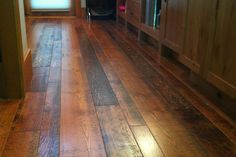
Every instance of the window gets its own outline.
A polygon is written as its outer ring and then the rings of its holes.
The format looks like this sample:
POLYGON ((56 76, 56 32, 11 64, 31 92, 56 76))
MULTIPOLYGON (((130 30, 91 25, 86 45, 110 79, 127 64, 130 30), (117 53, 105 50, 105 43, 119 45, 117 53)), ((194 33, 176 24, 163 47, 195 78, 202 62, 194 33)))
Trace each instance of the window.
POLYGON ((71 0, 31 0, 31 6, 32 10, 70 10, 71 6, 71 0))

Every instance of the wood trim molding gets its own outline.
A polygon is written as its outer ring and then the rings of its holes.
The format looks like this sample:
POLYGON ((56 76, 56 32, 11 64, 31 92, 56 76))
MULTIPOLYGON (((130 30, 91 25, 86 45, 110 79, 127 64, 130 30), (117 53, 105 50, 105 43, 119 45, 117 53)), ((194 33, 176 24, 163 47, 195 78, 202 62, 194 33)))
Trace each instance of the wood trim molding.
POLYGON ((30 85, 30 83, 32 79, 32 72, 33 74, 32 69, 32 58, 31 49, 28 49, 25 56, 24 55, 23 67, 23 71, 24 79, 25 91, 30 85))

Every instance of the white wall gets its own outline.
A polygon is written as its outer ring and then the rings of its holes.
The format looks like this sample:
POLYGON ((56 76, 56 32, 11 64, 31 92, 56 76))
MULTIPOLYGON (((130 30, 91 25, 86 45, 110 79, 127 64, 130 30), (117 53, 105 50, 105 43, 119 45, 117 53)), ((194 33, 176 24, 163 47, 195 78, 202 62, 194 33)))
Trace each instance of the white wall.
POLYGON ((24 0, 19 0, 19 5, 20 21, 21 30, 22 40, 22 44, 24 56, 24 58, 26 57, 28 49, 27 37, 26 30, 25 19, 24 4, 24 0))

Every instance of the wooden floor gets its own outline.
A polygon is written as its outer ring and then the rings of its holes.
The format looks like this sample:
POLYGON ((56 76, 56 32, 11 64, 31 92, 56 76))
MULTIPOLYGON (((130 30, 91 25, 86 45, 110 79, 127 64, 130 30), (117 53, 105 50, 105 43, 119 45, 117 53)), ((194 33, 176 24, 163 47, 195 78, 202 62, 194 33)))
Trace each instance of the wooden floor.
POLYGON ((33 77, 31 85, 28 89, 24 102, 12 101, 5 103, 0 103, 0 157, 107 157, 209 157, 236 157, 236 129, 235 122, 230 120, 225 116, 214 110, 211 106, 211 102, 205 101, 200 97, 190 90, 149 56, 156 56, 156 49, 144 43, 140 43, 132 33, 128 33, 113 21, 99 21, 88 23, 84 20, 72 19, 27 19, 29 45, 32 49, 33 63, 33 77))

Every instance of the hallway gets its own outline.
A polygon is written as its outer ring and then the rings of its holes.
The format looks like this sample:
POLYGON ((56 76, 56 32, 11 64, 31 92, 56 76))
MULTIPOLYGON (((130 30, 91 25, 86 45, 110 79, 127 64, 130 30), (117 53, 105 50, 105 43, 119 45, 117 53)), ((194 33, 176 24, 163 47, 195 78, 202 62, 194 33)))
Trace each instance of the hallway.
POLYGON ((7 117, 4 137, 0 137, 0 157, 7 157, 55 157, 59 156, 64 157, 167 157, 191 156, 198 157, 232 157, 236 156, 236 133, 235 122, 215 110, 211 102, 199 96, 190 90, 153 60, 152 55, 148 56, 146 52, 155 55, 156 49, 144 43, 139 43, 132 33, 127 33, 113 21, 96 21, 90 24, 85 21, 71 18, 57 19, 38 19, 28 18, 27 23, 29 44, 32 50, 33 64, 33 79, 27 90, 26 98, 23 103, 15 102, 15 105, 7 105, 4 110, 0 105, 0 121, 5 110, 10 110, 7 117))

